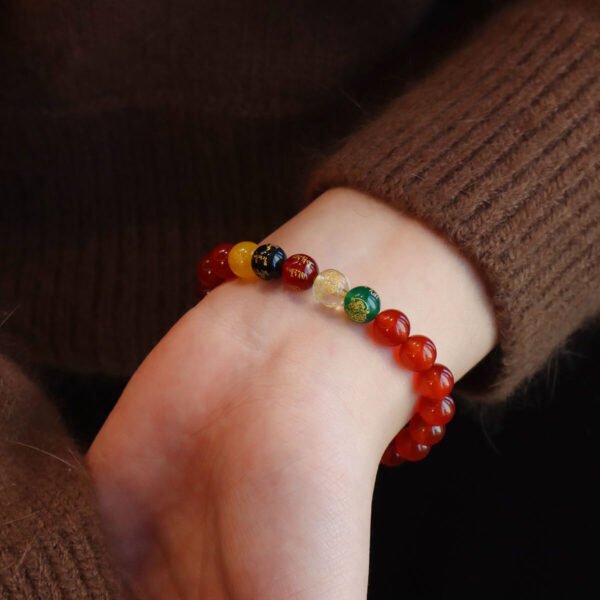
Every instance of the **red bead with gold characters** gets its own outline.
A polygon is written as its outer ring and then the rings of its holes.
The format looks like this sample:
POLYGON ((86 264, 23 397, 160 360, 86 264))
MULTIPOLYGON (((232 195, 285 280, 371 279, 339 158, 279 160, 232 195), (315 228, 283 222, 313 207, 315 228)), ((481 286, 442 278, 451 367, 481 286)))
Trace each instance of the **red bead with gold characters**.
POLYGON ((198 261, 196 265, 196 270, 197 292, 200 297, 200 292, 204 292, 209 291, 217 287, 221 283, 223 282, 223 278, 217 275, 213 269, 210 254, 207 254, 198 261))
POLYGON ((282 276, 285 283, 293 287, 303 290, 310 289, 315 279, 319 273, 319 271, 316 261, 311 257, 305 254, 295 254, 286 258, 283 264, 282 271, 282 276))

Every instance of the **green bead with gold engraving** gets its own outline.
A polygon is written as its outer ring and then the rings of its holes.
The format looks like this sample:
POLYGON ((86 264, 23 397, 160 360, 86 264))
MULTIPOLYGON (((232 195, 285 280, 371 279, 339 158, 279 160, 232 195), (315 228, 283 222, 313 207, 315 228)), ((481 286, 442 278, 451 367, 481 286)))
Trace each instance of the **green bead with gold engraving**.
POLYGON ((375 290, 367 286, 358 286, 349 290, 344 297, 344 309, 347 315, 354 321, 360 323, 366 323, 372 321, 380 311, 380 296, 375 290))

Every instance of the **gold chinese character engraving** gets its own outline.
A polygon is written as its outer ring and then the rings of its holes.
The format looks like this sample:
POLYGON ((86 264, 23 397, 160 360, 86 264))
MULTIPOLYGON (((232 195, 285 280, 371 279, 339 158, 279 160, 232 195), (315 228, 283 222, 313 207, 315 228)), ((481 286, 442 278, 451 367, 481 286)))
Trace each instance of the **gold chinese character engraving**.
POLYGON ((357 322, 365 322, 368 316, 368 308, 367 304, 364 299, 360 298, 354 297, 348 303, 346 307, 347 312, 352 319, 357 322))

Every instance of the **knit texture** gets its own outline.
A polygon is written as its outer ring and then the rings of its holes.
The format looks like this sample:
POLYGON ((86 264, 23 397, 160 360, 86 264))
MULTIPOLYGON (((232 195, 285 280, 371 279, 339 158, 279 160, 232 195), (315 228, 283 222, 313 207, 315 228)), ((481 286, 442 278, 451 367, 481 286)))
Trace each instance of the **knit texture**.
POLYGON ((430 0, 410 0, 396 7, 391 20, 389 0, 378 0, 367 20, 362 0, 253 1, 249 2, 178 0, 109 0, 99 5, 84 5, 74 0, 58 0, 52 3, 15 3, 3 16, 3 34, 0 38, 0 132, 0 307, 15 312, 4 327, 27 341, 37 362, 65 369, 129 375, 177 319, 195 303, 194 266, 197 259, 222 240, 260 239, 297 213, 313 154, 348 129, 359 114, 349 91, 365 77, 369 80, 381 59, 401 44, 430 4, 430 0))
MULTIPOLYGON (((459 34, 470 14, 466 2, 437 2, 442 20, 426 19, 432 1, 292 0, 287 1, 165 0, 16 2, 0 7, 3 29, 0 38, 0 297, 0 328, 26 340, 37 362, 67 370, 128 375, 193 301, 194 261, 220 240, 262 239, 323 190, 340 184, 360 189, 423 221, 457 246, 481 273, 495 306, 500 332, 500 347, 461 383, 461 392, 478 401, 504 399, 562 348, 567 337, 600 309, 599 27, 597 2, 522 0, 493 15, 440 63, 437 41, 450 31, 459 34), (425 75, 407 77, 423 59, 425 75), (315 157, 330 155, 316 171, 315 157)), ((44 394, 11 362, 0 358, 0 599, 119 599, 123 593, 107 554, 83 461, 44 394)))
POLYGON ((260 239, 292 216, 306 203, 303 191, 315 160, 367 117, 366 127, 349 138, 314 179, 313 193, 341 183, 362 189, 423 220, 451 240, 477 265, 493 297, 500 327, 502 357, 480 373, 481 390, 469 392, 480 399, 502 399, 534 372, 597 307, 598 300, 598 151, 598 25, 595 3, 523 1, 494 16, 423 79, 406 84, 406 66, 431 53, 413 39, 434 39, 462 26, 448 9, 444 26, 409 37, 432 3, 374 0, 367 10, 360 0, 246 3, 142 0, 85 5, 70 0, 51 3, 15 3, 4 16, 0 70, 5 85, 0 89, 0 304, 15 313, 4 327, 28 341, 39 362, 68 369, 129 375, 181 314, 194 303, 193 271, 195 260, 220 240, 260 239), (370 89, 378 99, 399 98, 376 117, 377 102, 368 99, 370 89))
POLYGON ((574 2, 552 4, 529 1, 511 7, 479 31, 467 45, 350 138, 314 175, 311 198, 328 188, 340 185, 354 187, 377 197, 426 223, 462 250, 484 278, 496 310, 500 346, 456 388, 465 396, 480 401, 501 401, 546 363, 552 353, 561 349, 569 335, 587 319, 598 313, 600 302, 600 20, 592 7, 574 2))
POLYGON ((0 356, 0 598, 8 600, 110 600, 122 598, 121 588, 106 550, 94 504, 89 477, 83 465, 83 459, 64 431, 55 411, 40 391, 12 362, 0 356))

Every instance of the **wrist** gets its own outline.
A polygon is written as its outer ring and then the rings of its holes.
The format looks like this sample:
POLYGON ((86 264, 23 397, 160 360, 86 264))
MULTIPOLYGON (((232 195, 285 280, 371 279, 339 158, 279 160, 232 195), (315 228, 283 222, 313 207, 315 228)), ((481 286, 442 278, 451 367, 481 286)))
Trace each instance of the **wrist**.
MULTIPOLYGON (((382 300, 382 308, 400 308, 410 317, 413 333, 425 334, 435 340, 440 361, 452 369, 457 379, 477 363, 494 346, 495 330, 492 309, 475 271, 456 250, 424 226, 379 201, 352 190, 335 189, 329 191, 263 240, 281 245, 288 255, 303 251, 317 259, 321 270, 334 267, 348 276, 352 286, 366 284, 377 290, 382 300)), ((344 402, 368 436, 372 447, 379 451, 409 419, 415 397, 410 373, 398 367, 387 348, 377 347, 367 339, 364 327, 350 322, 340 312, 328 310, 317 304, 307 292, 295 293, 283 286, 258 285, 254 282, 235 281, 211 298, 222 315, 229 303, 219 295, 240 296, 236 312, 239 331, 244 329, 242 320, 251 320, 253 328, 246 328, 246 335, 254 336, 255 342, 268 334, 271 345, 277 345, 322 385, 338 390, 336 395, 344 402)))
POLYGON ((244 373, 251 373, 258 379, 264 381, 270 395, 275 387, 282 402, 298 403, 305 412, 322 411, 322 404, 328 404, 329 428, 333 419, 346 419, 347 430, 352 432, 353 444, 369 454, 372 464, 377 464, 385 445, 410 416, 415 396, 411 388, 411 374, 397 366, 387 348, 379 347, 366 337, 366 330, 358 324, 349 323, 343 312, 326 309, 317 303, 310 292, 292 292, 283 286, 235 280, 214 290, 200 303, 198 318, 220 323, 218 335, 221 339, 228 338, 235 343, 237 367, 244 373))
MULTIPOLYGON (((495 344, 497 336, 494 311, 489 297, 475 268, 455 247, 425 225, 378 200, 360 192, 344 188, 336 188, 328 191, 268 237, 269 241, 280 244, 288 254, 300 251, 306 252, 318 261, 320 269, 337 268, 349 278, 350 286, 367 285, 375 289, 381 297, 381 309, 394 308, 402 310, 411 320, 411 334, 423 334, 434 340, 438 353, 438 361, 448 366, 458 380, 488 354, 495 344)), ((386 444, 409 419, 415 398, 412 386, 412 374, 399 367, 393 359, 389 348, 377 347, 367 339, 361 339, 362 344, 369 347, 371 359, 358 377, 366 379, 377 391, 376 397, 368 403, 367 396, 357 396, 355 400, 367 408, 375 442, 386 444)), ((342 319, 340 324, 360 337, 366 338, 364 327, 342 319)))
POLYGON ((410 317, 414 333, 423 333, 435 339, 440 354, 458 379, 483 358, 495 345, 497 336, 493 307, 476 270, 458 250, 424 225, 378 200, 351 189, 335 188, 325 193, 264 240, 282 245, 288 254, 301 251, 311 254, 318 261, 320 269, 336 268, 348 276, 352 285, 368 284, 382 296, 382 310, 393 306, 402 310, 410 317))

